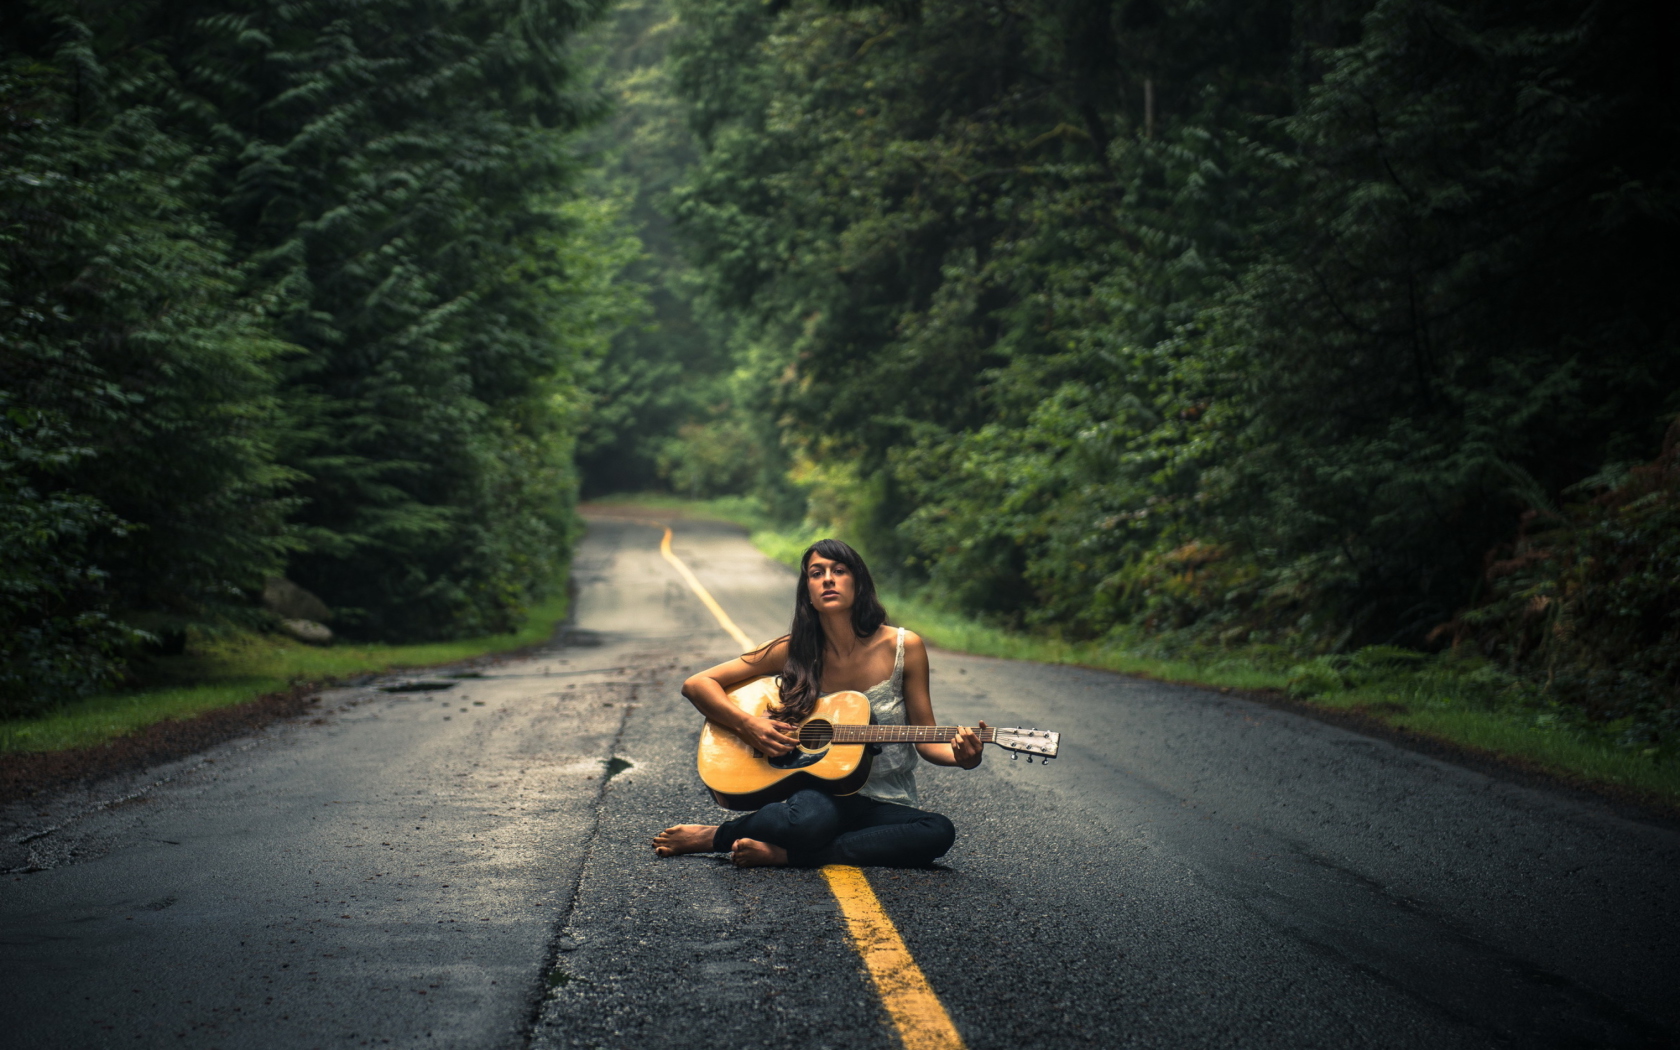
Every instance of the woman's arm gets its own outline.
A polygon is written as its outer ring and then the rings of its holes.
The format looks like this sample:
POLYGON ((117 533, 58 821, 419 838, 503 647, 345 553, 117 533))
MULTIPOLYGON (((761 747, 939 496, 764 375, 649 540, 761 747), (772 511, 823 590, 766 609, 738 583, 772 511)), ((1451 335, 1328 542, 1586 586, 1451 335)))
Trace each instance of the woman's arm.
POLYGON ((727 690, 751 678, 779 674, 785 665, 788 643, 784 638, 763 651, 746 654, 693 675, 684 682, 682 692, 705 718, 734 732, 761 753, 777 757, 790 751, 798 744, 793 725, 765 717, 749 715, 726 697, 727 690))
MULTIPOLYGON (((929 663, 925 645, 914 632, 906 632, 905 647, 904 691, 907 721, 911 725, 937 725, 933 714, 929 684, 929 663)), ((922 758, 934 764, 972 769, 981 764, 983 744, 971 729, 964 727, 951 744, 919 743, 915 745, 922 758)), ((979 725, 983 728, 987 725, 982 721, 979 725)))

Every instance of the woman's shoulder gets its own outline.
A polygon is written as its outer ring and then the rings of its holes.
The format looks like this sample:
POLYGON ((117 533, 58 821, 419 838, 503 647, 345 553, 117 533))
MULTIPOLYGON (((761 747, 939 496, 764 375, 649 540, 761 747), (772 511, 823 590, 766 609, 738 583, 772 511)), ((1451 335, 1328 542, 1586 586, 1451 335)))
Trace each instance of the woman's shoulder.
POLYGON ((764 667, 768 670, 779 671, 786 662, 790 644, 789 636, 785 636, 766 642, 757 648, 742 654, 738 659, 752 667, 764 667))
POLYGON ((885 624, 880 630, 877 637, 886 643, 896 645, 898 635, 902 633, 904 645, 907 652, 914 650, 918 652, 925 652, 925 643, 919 635, 909 629, 885 624))

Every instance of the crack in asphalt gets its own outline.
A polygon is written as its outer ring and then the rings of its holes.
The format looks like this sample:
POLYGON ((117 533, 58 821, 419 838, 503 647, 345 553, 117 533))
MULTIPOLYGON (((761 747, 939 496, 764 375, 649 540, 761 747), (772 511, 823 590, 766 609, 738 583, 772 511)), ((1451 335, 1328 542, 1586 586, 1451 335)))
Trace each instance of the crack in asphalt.
POLYGON ((563 942, 569 939, 567 932, 582 892, 583 881, 600 834, 608 789, 615 775, 633 765, 618 755, 632 713, 638 708, 638 700, 643 683, 629 683, 629 695, 623 702, 618 726, 610 743, 593 805, 590 828, 585 837, 565 905, 558 915, 545 952, 543 963, 535 978, 535 992, 531 997, 521 1044, 522 1050, 528 1050, 533 1045, 540 1023, 543 1005, 556 985, 550 978, 558 967, 563 942))

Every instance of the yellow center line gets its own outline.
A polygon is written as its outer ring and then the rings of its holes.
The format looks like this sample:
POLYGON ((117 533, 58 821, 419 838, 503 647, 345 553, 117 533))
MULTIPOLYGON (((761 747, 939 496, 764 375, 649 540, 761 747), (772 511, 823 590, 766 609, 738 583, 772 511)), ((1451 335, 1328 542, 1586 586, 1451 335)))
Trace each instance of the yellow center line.
MULTIPOLYGON (((855 867, 831 865, 821 869, 847 923, 850 939, 862 960, 906 1050, 964 1050, 965 1045, 950 1018, 861 870, 855 867)), ((672 530, 666 526, 660 548, 662 556, 672 565, 727 633, 746 651, 754 646, 671 548, 672 530)))
POLYGON ((660 549, 662 556, 673 566, 704 605, 714 616, 725 631, 731 635, 744 652, 754 648, 752 641, 734 622, 703 586, 695 575, 672 550, 672 529, 665 527, 660 549))
POLYGON ((850 939, 861 957, 906 1050, 963 1050, 964 1044, 951 1019, 885 911, 862 871, 857 867, 830 865, 821 869, 847 921, 850 939))

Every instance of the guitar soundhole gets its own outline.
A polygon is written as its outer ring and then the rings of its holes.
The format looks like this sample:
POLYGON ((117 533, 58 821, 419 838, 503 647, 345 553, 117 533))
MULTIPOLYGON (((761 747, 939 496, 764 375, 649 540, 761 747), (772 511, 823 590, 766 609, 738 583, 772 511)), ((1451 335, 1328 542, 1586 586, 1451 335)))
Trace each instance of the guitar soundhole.
POLYGON ((834 733, 832 724, 826 720, 814 719, 800 726, 799 735, 801 748, 808 751, 818 751, 826 749, 832 741, 834 733))
POLYGON ((775 769, 798 769, 821 761, 833 737, 833 728, 831 723, 819 720, 812 720, 799 728, 800 747, 784 755, 770 758, 767 763, 775 769))

